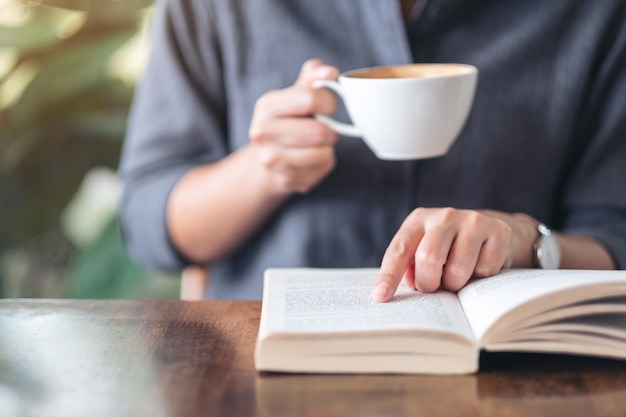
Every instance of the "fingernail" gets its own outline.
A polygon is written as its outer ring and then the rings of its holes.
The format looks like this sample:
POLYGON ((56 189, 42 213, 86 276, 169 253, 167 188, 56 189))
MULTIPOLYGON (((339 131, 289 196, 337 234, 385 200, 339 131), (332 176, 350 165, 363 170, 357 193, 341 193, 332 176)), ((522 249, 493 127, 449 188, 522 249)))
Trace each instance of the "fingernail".
POLYGON ((372 296, 375 301, 385 301, 389 290, 389 285, 386 283, 380 283, 375 287, 373 291, 372 296))

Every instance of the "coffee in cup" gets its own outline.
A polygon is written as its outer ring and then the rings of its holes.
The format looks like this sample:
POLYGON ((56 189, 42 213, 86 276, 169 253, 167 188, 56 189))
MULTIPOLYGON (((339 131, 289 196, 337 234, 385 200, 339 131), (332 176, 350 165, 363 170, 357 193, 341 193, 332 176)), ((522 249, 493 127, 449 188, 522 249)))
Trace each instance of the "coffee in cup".
POLYGON ((339 134, 362 138, 378 158, 389 160, 404 160, 430 158, 446 154, 460 133, 472 107, 478 75, 477 67, 463 64, 411 64, 404 65, 358 69, 340 74, 337 81, 321 80, 314 82, 313 87, 331 89, 342 98, 353 124, 342 123, 329 116, 316 114, 317 119, 339 134))

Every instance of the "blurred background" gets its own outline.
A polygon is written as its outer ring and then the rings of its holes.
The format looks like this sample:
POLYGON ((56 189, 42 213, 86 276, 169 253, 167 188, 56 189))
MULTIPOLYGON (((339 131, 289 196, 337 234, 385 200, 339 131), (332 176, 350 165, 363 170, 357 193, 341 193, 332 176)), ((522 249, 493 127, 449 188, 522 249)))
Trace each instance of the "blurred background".
POLYGON ((152 0, 0 0, 0 297, 57 298, 178 298, 180 279, 143 269, 129 260, 122 245, 116 213, 120 192, 120 184, 116 172, 133 90, 142 71, 150 49, 148 33, 152 0))

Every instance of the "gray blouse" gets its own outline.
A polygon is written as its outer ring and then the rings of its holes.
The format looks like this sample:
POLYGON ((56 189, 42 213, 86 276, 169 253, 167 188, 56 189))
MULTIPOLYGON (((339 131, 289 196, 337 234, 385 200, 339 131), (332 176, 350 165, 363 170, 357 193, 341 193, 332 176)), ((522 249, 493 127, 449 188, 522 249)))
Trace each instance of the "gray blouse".
POLYGON ((626 266, 626 4, 621 0, 588 1, 584 0, 430 0, 406 26, 403 21, 398 1, 382 0, 164 0, 157 3, 153 23, 153 51, 143 80, 137 91, 121 164, 124 189, 121 217, 125 239, 132 256, 155 269, 177 270, 188 264, 171 243, 165 223, 165 205, 173 185, 190 167, 215 161, 249 142, 247 134, 255 101, 266 92, 293 84, 305 59, 319 58, 343 71, 360 67, 415 62, 458 62, 476 65, 480 72, 474 107, 460 137, 447 156, 419 161, 397 162, 379 161, 361 141, 342 137, 336 148, 338 165, 321 185, 308 194, 293 197, 251 239, 231 255, 211 265, 213 280, 208 298, 260 299, 263 270, 268 267, 362 267, 379 265, 384 250, 405 216, 416 207, 484 208, 527 213, 561 231, 591 236, 605 245, 621 268, 626 266))

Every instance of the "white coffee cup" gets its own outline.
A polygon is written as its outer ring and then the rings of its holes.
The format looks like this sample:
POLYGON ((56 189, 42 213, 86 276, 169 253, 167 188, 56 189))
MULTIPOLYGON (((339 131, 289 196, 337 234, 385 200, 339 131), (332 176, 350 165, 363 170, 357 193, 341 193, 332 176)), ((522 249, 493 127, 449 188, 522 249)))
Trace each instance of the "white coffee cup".
POLYGON ((478 75, 477 67, 463 64, 410 64, 406 65, 366 68, 345 72, 338 76, 338 81, 322 80, 314 82, 313 87, 331 89, 343 99, 349 115, 354 125, 340 122, 326 115, 315 114, 316 119, 341 135, 361 137, 378 158, 388 160, 404 160, 436 157, 446 154, 455 141, 464 125, 472 106, 478 75))

